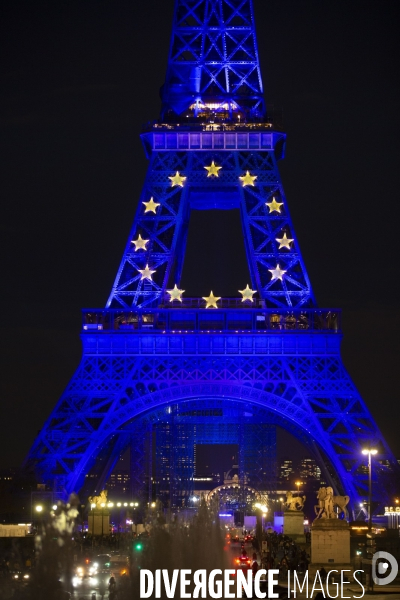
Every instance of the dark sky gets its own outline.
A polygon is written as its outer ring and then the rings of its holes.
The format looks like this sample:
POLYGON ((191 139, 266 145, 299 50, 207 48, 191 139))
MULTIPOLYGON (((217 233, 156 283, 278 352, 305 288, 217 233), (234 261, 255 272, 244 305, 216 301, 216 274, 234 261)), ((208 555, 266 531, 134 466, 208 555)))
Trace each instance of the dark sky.
MULTIPOLYGON (((174 0, 81 0, 34 1, 4 0, 0 11, 2 56, 1 99, 1 254, 2 276, 1 313, 1 381, 0 466, 19 465, 73 373, 80 358, 80 308, 105 306, 133 219, 147 164, 139 139, 142 123, 158 117, 160 105, 158 91, 164 80, 174 0)), ((305 262, 320 307, 342 307, 344 325, 343 360, 396 455, 400 456, 400 439, 398 435, 399 386, 398 382, 400 321, 398 268, 400 95, 399 9, 396 0, 324 0, 254 0, 261 64, 267 103, 283 110, 288 152, 280 167, 287 198, 305 262)), ((185 271, 188 283, 195 286, 197 278, 185 271)), ((228 268, 224 284, 230 287, 228 268)))

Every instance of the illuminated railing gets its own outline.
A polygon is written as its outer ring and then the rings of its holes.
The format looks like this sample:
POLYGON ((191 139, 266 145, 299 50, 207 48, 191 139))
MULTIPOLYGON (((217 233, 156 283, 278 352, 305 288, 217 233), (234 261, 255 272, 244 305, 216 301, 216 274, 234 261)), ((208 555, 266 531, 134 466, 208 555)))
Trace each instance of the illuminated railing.
POLYGON ((166 130, 183 131, 187 130, 194 131, 248 131, 262 131, 274 129, 272 122, 243 123, 237 122, 200 122, 194 119, 186 122, 178 123, 164 123, 156 121, 146 123, 143 127, 143 132, 166 130))
POLYGON ((133 310, 105 309, 89 309, 83 310, 83 320, 82 327, 84 332, 111 332, 131 333, 149 331, 163 333, 167 332, 200 333, 214 332, 243 333, 300 333, 321 332, 339 333, 341 329, 341 310, 329 309, 280 310, 258 308, 208 308, 186 308, 161 308, 133 310))

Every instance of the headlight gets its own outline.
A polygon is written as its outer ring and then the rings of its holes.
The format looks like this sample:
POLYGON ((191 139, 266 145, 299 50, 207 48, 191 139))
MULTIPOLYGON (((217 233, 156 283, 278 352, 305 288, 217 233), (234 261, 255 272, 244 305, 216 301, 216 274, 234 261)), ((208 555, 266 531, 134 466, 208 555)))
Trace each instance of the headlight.
POLYGON ((18 579, 19 577, 19 575, 18 574, 14 574, 14 579, 18 579))
POLYGON ((29 577, 29 574, 25 574, 23 577, 25 578, 23 579, 29 579, 30 575, 29 577))
POLYGON ((93 586, 99 585, 97 584, 99 583, 97 578, 93 577, 95 578, 92 578, 91 582, 93 586))

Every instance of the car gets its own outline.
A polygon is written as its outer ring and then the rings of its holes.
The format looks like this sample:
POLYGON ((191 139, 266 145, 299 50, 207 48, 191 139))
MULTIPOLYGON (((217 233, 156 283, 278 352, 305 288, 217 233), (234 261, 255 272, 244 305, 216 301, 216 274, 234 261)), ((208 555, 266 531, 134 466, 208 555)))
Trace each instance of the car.
POLYGON ((113 573, 113 576, 117 579, 122 576, 129 576, 130 571, 129 566, 129 560, 128 556, 124 555, 113 555, 111 558, 111 569, 113 573))
POLYGON ((107 568, 111 566, 111 562, 112 558, 110 554, 99 554, 93 558, 93 564, 97 564, 98 568, 107 568))
POLYGON ((234 563, 236 570, 240 570, 245 571, 251 569, 251 561, 250 557, 245 554, 241 554, 239 557, 235 557, 234 562, 234 563))
POLYGON ((31 575, 30 569, 10 569, 9 574, 12 579, 15 583, 17 582, 21 585, 27 585, 29 582, 31 575))

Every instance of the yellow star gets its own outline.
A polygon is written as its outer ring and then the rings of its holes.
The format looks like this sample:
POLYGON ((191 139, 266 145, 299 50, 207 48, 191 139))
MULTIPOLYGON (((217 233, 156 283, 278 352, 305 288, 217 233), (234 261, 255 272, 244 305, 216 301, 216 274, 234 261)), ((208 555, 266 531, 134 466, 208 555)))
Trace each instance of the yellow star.
POLYGON ((135 246, 135 252, 141 249, 144 250, 146 250, 146 244, 150 241, 148 240, 142 239, 140 234, 139 233, 137 240, 132 240, 132 242, 135 246))
POLYGON ((272 202, 268 203, 267 201, 266 205, 269 207, 270 213, 275 212, 273 211, 280 213, 281 211, 280 207, 284 204, 282 203, 278 203, 273 196, 272 202))
POLYGON ((156 208, 161 204, 154 202, 153 197, 151 197, 149 202, 143 202, 143 203, 145 206, 145 213, 150 212, 156 213, 156 208))
POLYGON ((243 297, 242 298, 242 302, 243 302, 249 299, 252 303, 254 300, 252 296, 257 292, 249 288, 249 287, 248 283, 246 287, 244 290, 239 290, 243 297))
POLYGON ((172 187, 177 186, 183 187, 183 184, 184 182, 187 178, 180 175, 178 170, 174 176, 170 176, 168 177, 171 181, 171 185, 172 187))
POLYGON ((240 176, 239 178, 243 183, 243 187, 247 185, 249 185, 254 186, 254 182, 256 178, 257 180, 257 176, 251 176, 249 172, 250 171, 246 171, 246 175, 244 176, 240 176))
POLYGON ((169 295, 170 293, 170 302, 174 301, 172 300, 177 300, 181 302, 182 302, 182 294, 186 291, 178 289, 177 285, 175 284, 174 288, 171 290, 166 290, 169 295))
POLYGON ((138 269, 138 272, 141 273, 141 280, 146 279, 152 280, 152 274, 156 272, 155 270, 151 270, 148 265, 147 263, 145 269, 141 270, 138 269))
POLYGON ((216 297, 214 296, 212 290, 209 297, 202 297, 206 302, 206 308, 213 307, 218 308, 217 303, 217 301, 221 299, 220 297, 216 297))
POLYGON ((276 241, 280 244, 278 249, 280 249, 284 247, 288 249, 290 249, 290 243, 294 241, 294 239, 291 239, 287 238, 286 233, 286 231, 281 239, 277 238, 276 237, 276 241))
POLYGON ((208 171, 207 177, 214 176, 218 177, 219 175, 219 170, 223 167, 219 166, 216 166, 214 162, 215 161, 212 161, 210 166, 206 167, 208 166, 203 167, 208 171))
POLYGON ((279 279, 282 281, 283 280, 283 276, 286 272, 285 270, 281 270, 279 265, 278 263, 275 269, 269 269, 272 275, 272 280, 279 279))

